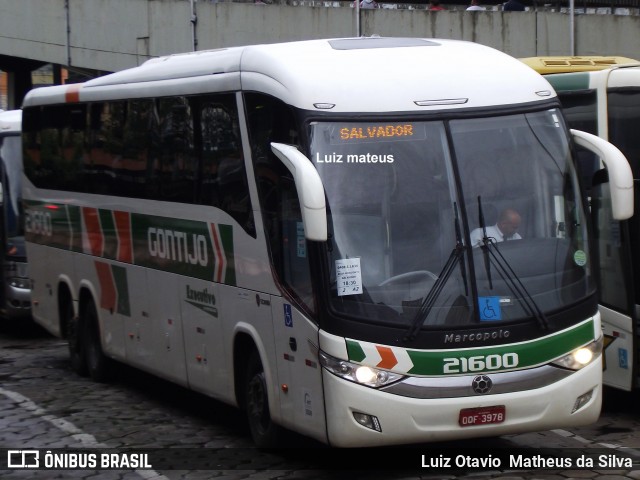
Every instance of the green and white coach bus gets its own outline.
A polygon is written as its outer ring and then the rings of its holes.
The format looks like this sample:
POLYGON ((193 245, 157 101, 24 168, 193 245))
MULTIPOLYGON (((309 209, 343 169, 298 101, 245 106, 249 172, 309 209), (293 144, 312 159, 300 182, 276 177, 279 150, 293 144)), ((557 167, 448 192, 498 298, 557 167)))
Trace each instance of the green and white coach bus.
POLYGON ((580 144, 599 154, 616 181, 610 195, 616 219, 631 216, 633 187, 628 162, 616 148, 596 136, 567 129, 554 91, 545 79, 514 58, 475 43, 433 39, 371 37, 331 39, 221 49, 152 59, 140 66, 79 84, 36 89, 27 94, 23 108, 26 232, 35 320, 54 334, 68 338, 73 368, 98 380, 107 379, 114 361, 127 363, 245 410, 254 441, 261 446, 278 445, 279 434, 287 428, 335 447, 380 446, 499 435, 587 424, 597 420, 601 407, 602 335, 588 242, 587 216, 574 165, 573 144, 580 144), (514 236, 506 242, 497 234, 508 209, 514 236))

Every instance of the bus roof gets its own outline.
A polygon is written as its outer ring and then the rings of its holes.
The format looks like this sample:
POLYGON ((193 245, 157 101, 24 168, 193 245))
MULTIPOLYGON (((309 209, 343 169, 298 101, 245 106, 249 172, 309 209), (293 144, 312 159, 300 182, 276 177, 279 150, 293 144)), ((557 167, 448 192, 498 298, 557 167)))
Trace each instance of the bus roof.
POLYGON ((154 96, 240 90, 261 92, 273 95, 294 106, 308 110, 348 112, 422 111, 493 106, 535 102, 554 97, 555 93, 547 81, 514 58, 495 49, 472 42, 438 39, 368 37, 315 40, 237 47, 167 56, 150 60, 139 66, 92 80, 82 84, 34 89, 26 96, 24 106, 55 103, 145 97, 153 87, 154 96))
POLYGON ((544 57, 534 57, 520 58, 521 61, 541 74, 565 73, 569 73, 600 70, 610 68, 617 65, 630 64, 639 64, 638 60, 619 56, 550 56, 544 57))
POLYGON ((0 134, 9 133, 14 133, 12 132, 20 133, 21 129, 22 110, 10 110, 8 111, 0 111, 0 134))

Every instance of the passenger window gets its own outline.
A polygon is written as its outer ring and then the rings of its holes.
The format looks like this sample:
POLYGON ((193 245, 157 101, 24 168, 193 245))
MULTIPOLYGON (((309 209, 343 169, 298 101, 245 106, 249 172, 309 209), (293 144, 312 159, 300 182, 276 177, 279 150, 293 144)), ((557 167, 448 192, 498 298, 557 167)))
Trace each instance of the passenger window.
POLYGON ((234 218, 248 234, 255 237, 255 226, 249 192, 246 171, 241 143, 238 115, 235 97, 230 94, 198 97, 199 122, 201 139, 200 153, 202 157, 202 184, 201 203, 215 206, 222 209, 234 218))

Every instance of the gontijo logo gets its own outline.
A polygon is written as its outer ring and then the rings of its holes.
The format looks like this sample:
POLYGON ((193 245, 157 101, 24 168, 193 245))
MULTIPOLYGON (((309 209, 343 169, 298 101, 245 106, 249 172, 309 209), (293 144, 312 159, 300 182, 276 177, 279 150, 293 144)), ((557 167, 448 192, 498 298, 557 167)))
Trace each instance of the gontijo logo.
POLYGON ((185 232, 149 227, 147 233, 149 254, 153 257, 172 260, 192 264, 198 264, 202 266, 207 266, 208 262, 207 241, 204 235, 192 234, 185 232))

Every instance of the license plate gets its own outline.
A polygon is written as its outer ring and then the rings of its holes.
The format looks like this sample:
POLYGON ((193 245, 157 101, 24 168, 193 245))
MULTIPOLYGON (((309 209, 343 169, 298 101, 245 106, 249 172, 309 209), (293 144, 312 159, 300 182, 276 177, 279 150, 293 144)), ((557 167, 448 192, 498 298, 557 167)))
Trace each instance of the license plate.
POLYGON ((505 405, 496 405, 498 406, 493 406, 473 408, 461 409, 459 415, 459 426, 464 427, 491 424, 495 424, 504 422, 506 416, 505 405))

